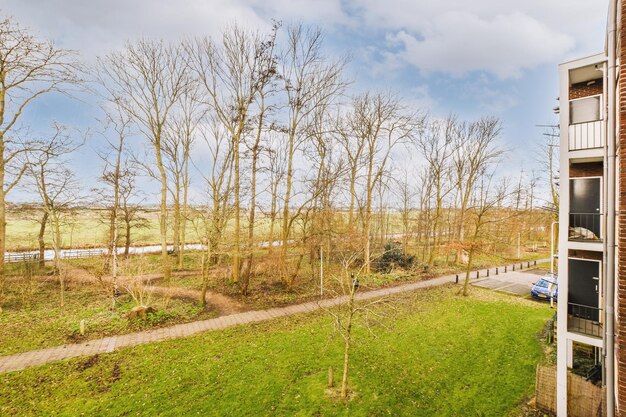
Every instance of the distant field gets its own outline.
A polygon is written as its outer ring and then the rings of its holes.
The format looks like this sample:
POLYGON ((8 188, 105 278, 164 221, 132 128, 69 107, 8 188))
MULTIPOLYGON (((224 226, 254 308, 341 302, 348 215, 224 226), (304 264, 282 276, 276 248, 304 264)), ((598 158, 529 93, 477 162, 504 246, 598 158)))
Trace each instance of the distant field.
MULTIPOLYGON (((62 246, 66 248, 91 247, 105 245, 108 237, 108 226, 105 218, 106 212, 102 210, 92 210, 87 209, 79 211, 74 215, 66 220, 62 230, 62 246)), ((40 211, 9 210, 7 218, 7 244, 8 250, 30 250, 38 247, 39 219, 40 211)), ((147 220, 146 227, 133 230, 132 244, 138 246, 160 243, 159 226, 159 212, 155 210, 144 210, 140 215, 147 220)), ((256 234, 259 239, 264 239, 268 236, 270 223, 268 218, 264 218, 259 214, 257 218, 256 234)), ((389 222, 389 233, 398 233, 402 231, 398 215, 393 215, 389 222)), ((197 233, 192 224, 188 223, 187 228, 187 238, 189 242, 198 242, 197 233)), ((47 246, 51 248, 52 242, 48 230, 45 237, 47 246)), ((280 223, 277 219, 274 235, 278 236, 280 228, 280 223)), ((243 215, 241 226, 243 230, 247 227, 247 219, 243 215)), ((227 233, 233 230, 233 220, 226 228, 227 233)), ((297 226, 293 233, 297 233, 297 226)))
MULTIPOLYGON (((106 242, 107 234, 107 226, 103 220, 104 212, 96 210, 81 210, 74 216, 67 219, 62 231, 62 246, 69 247, 101 246, 106 242)), ((7 246, 9 250, 24 250, 38 248, 39 223, 37 219, 38 213, 29 213, 22 211, 10 210, 7 217, 7 246)), ((154 211, 146 211, 141 214, 147 219, 147 227, 135 230, 134 244, 148 244, 158 242, 159 234, 158 213, 154 211)), ((46 233, 46 243, 49 248, 52 244, 50 234, 46 233)))
MULTIPOLYGON (((66 248, 99 247, 106 245, 108 234, 108 228, 105 211, 93 209, 84 209, 76 212, 73 216, 66 219, 62 229, 61 247, 66 248)), ((39 219, 40 214, 39 210, 21 210, 13 209, 8 211, 7 222, 7 247, 9 251, 29 250, 36 249, 38 245, 39 219)), ((132 246, 152 245, 160 243, 159 224, 159 215, 158 210, 142 210, 141 216, 146 219, 146 226, 134 229, 132 233, 132 246)), ((255 235, 259 241, 265 241, 269 235, 270 220, 260 213, 257 217, 255 235)), ((392 234, 403 233, 403 228, 400 213, 393 212, 388 215, 387 224, 387 233, 392 234)), ((187 243, 199 242, 198 233, 192 223, 188 221, 187 228, 187 243)), ((227 225, 225 233, 230 237, 234 228, 234 220, 227 225)), ((296 221, 293 228, 292 238, 297 238, 300 228, 296 221)), ((278 239, 281 220, 277 220, 273 236, 278 239)), ((47 248, 52 248, 52 243, 48 229, 45 236, 47 248)), ((247 230, 247 217, 242 215, 241 224, 242 230, 247 230)), ((374 230, 373 237, 378 238, 380 234, 379 230, 374 230)), ((510 247, 510 255, 516 252, 516 248, 510 247)), ((539 240, 538 244, 542 245, 547 242, 539 240)), ((168 235, 171 244, 171 231, 168 235)))

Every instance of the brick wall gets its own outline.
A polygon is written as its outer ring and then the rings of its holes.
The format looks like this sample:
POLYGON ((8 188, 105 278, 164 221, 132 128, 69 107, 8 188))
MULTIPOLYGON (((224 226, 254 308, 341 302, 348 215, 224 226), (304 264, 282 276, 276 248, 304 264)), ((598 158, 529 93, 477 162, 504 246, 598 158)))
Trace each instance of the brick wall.
POLYGON ((569 95, 569 100, 580 98, 601 94, 603 93, 603 82, 602 78, 596 80, 593 84, 588 85, 588 82, 577 83, 570 86, 569 95))
POLYGON ((602 261, 603 260, 603 256, 602 252, 592 251, 578 250, 574 250, 570 249, 568 252, 568 257, 576 258, 602 261))
POLYGON ((570 165, 570 178, 578 177, 603 176, 603 162, 589 162, 587 163, 576 163, 570 165))
MULTIPOLYGON (((617 221, 618 233, 616 237, 618 246, 617 252, 618 256, 617 281, 618 286, 617 291, 618 300, 617 305, 617 319, 616 326, 617 340, 616 345, 618 360, 616 368, 618 377, 617 396, 617 403, 621 417, 626 417, 626 74, 622 73, 619 78, 618 85, 618 91, 619 97, 618 101, 619 123, 618 129, 619 157, 618 174, 619 172, 618 207, 619 216, 617 221)), ((619 7, 621 11, 621 22, 619 22, 619 59, 621 63, 626 63, 626 0, 621 0, 619 7)))

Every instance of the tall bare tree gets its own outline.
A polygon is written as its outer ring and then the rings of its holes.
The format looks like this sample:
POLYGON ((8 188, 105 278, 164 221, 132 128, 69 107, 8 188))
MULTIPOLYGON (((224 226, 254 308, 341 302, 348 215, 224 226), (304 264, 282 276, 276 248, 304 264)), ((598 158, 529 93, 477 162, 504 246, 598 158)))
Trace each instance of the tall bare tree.
POLYGON ((283 91, 286 97, 286 109, 287 117, 285 123, 284 130, 286 137, 286 152, 287 166, 286 171, 281 234, 281 264, 285 268, 291 229, 293 222, 290 205, 293 192, 294 174, 294 158, 299 148, 309 137, 309 131, 308 126, 312 123, 314 115, 320 106, 327 106, 334 98, 342 94, 347 84, 342 77, 342 73, 346 60, 328 61, 321 51, 323 39, 322 32, 318 29, 306 28, 302 26, 295 26, 288 29, 287 44, 281 56, 280 76, 283 81, 283 91))
POLYGON ((60 305, 65 306, 65 275, 62 269, 60 251, 62 244, 62 238, 61 229, 63 217, 79 199, 78 181, 71 170, 67 168, 69 155, 77 149, 82 144, 77 144, 67 132, 65 128, 59 125, 54 125, 52 137, 48 140, 41 140, 39 149, 29 154, 28 172, 31 187, 38 193, 41 199, 43 215, 40 225, 40 232, 45 232, 47 223, 50 227, 50 234, 53 245, 55 273, 59 279, 60 289, 60 305))
POLYGON ((501 130, 501 123, 497 118, 486 117, 474 122, 459 122, 455 119, 451 119, 453 133, 452 158, 454 180, 458 191, 458 215, 456 232, 459 242, 464 241, 465 221, 465 214, 472 194, 481 174, 502 155, 503 151, 498 145, 497 141, 501 130))
POLYGON ((113 53, 98 59, 98 80, 109 92, 112 97, 116 97, 126 113, 130 115, 139 129, 151 144, 160 182, 160 212, 159 219, 162 263, 165 282, 170 283, 171 267, 168 255, 167 225, 168 209, 168 178, 163 155, 165 129, 172 123, 171 119, 181 98, 190 87, 192 80, 189 74, 189 60, 185 49, 179 44, 171 44, 160 41, 142 39, 133 43, 128 43, 123 51, 113 53))
POLYGON ((272 55, 275 33, 274 29, 268 42, 260 33, 247 31, 237 26, 232 26, 223 32, 220 45, 206 38, 198 39, 188 46, 192 59, 192 65, 208 97, 208 103, 217 118, 227 130, 233 143, 234 195, 234 247, 232 277, 233 281, 238 283, 241 271, 241 166, 241 147, 246 135, 250 130, 253 117, 252 104, 258 99, 260 90, 274 71, 273 57, 267 58, 272 55))
POLYGON ((202 277, 201 300, 202 305, 206 305, 206 294, 208 286, 208 269, 218 263, 220 245, 223 239, 224 231, 232 214, 234 145, 227 131, 218 119, 211 118, 208 129, 201 129, 202 135, 209 149, 209 172, 204 175, 207 188, 207 211, 194 219, 194 227, 201 242, 207 247, 202 256, 202 277))
POLYGON ((477 184, 472 191, 471 204, 468 208, 468 215, 470 218, 472 232, 469 239, 466 243, 468 254, 468 262, 466 267, 465 278, 461 292, 464 296, 468 296, 470 273, 472 268, 475 255, 488 238, 487 237, 488 225, 501 222, 511 216, 500 210, 509 194, 509 187, 507 181, 503 180, 498 184, 493 184, 494 173, 483 171, 477 179, 477 184))
POLYGON ((174 251, 177 256, 177 265, 179 269, 183 267, 183 263, 186 240, 186 229, 188 213, 188 203, 190 180, 190 174, 189 169, 192 149, 196 140, 198 126, 202 122, 207 110, 202 103, 198 83, 194 82, 182 95, 178 113, 172 119, 172 123, 165 131, 163 146, 167 169, 170 180, 168 186, 173 202, 173 235, 174 251))
POLYGON ((427 169, 427 174, 430 184, 428 188, 429 192, 429 198, 432 198, 434 205, 434 214, 428 214, 430 226, 426 236, 427 246, 430 246, 427 264, 432 265, 436 256, 438 244, 442 236, 440 228, 444 209, 444 200, 454 189, 454 183, 451 179, 451 157, 454 149, 453 140, 456 133, 456 122, 454 116, 450 116, 444 120, 436 119, 430 121, 416 143, 419 151, 426 161, 427 169))
POLYGON ((50 41, 38 39, 11 18, 6 18, 0 21, 0 275, 4 270, 4 257, 6 246, 6 196, 13 189, 23 176, 27 168, 23 154, 26 150, 24 138, 20 138, 18 130, 19 123, 26 109, 37 100, 50 93, 56 92, 67 93, 70 88, 80 82, 78 75, 81 69, 75 52, 58 48, 50 41))
POLYGON ((100 180, 106 187, 98 194, 105 199, 107 205, 109 230, 108 241, 109 255, 105 261, 108 265, 110 261, 110 270, 112 275, 113 291, 113 307, 115 303, 115 294, 117 290, 118 258, 118 248, 120 213, 122 202, 122 195, 127 191, 126 186, 134 172, 128 161, 127 140, 130 133, 131 118, 114 99, 102 105, 106 115, 103 121, 105 127, 104 138, 107 144, 107 148, 99 152, 100 157, 105 162, 100 180))
POLYGON ((372 219, 375 190, 380 187, 395 147, 400 144, 409 142, 418 134, 421 127, 422 121, 418 114, 408 112, 398 97, 388 93, 366 93, 355 98, 352 105, 348 127, 357 140, 365 143, 363 152, 365 176, 364 181, 365 193, 364 197, 362 221, 363 227, 365 274, 370 273, 371 251, 372 219))

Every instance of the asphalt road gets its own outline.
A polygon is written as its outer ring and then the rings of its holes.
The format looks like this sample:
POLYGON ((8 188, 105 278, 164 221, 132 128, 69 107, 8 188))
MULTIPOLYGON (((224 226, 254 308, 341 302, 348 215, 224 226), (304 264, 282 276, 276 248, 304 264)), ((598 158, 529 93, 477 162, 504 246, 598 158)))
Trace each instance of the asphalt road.
POLYGON ((513 294, 523 296, 529 295, 532 285, 547 273, 545 271, 529 269, 530 270, 513 271, 498 275, 472 281, 472 285, 476 286, 513 294))

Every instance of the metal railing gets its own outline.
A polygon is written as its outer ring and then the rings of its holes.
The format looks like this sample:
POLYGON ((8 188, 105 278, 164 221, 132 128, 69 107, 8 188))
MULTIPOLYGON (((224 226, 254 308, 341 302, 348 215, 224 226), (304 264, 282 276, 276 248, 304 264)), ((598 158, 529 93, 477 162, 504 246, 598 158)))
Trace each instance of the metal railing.
POLYGON ((9 263, 28 262, 34 262, 39 260, 39 253, 23 252, 25 253, 9 253, 5 254, 5 262, 9 263))
POLYGON ((569 151, 599 148, 604 147, 605 139, 603 124, 602 120, 588 122, 569 125, 568 133, 569 141, 569 151))
POLYGON ((577 304, 575 303, 568 303, 568 316, 567 327, 569 331, 591 336, 600 337, 602 336, 602 324, 600 320, 602 312, 601 308, 577 304))
POLYGON ((602 214, 598 213, 569 213, 569 240, 600 241, 602 240, 602 214))

